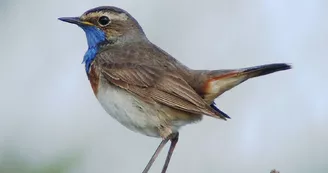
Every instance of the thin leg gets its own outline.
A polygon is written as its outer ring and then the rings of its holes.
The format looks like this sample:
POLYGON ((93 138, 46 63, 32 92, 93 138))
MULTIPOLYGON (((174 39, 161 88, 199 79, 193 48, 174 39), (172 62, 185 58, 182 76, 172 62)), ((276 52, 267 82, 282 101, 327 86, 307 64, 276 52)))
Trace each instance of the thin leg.
POLYGON ((162 173, 166 173, 166 171, 168 167, 170 160, 174 150, 179 138, 179 134, 178 132, 174 134, 173 138, 171 138, 171 144, 166 158, 165 163, 162 170, 162 173))
POLYGON ((155 152, 149 161, 147 165, 143 171, 142 173, 148 173, 149 170, 152 165, 156 159, 158 155, 168 141, 169 139, 170 138, 166 138, 162 140, 155 152))

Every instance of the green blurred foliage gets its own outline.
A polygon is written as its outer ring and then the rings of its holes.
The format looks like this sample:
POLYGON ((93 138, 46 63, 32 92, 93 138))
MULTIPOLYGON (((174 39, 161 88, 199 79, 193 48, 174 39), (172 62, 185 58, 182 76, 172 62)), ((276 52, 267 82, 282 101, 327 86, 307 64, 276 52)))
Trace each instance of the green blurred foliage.
POLYGON ((70 172, 72 168, 74 168, 79 161, 81 157, 80 154, 73 153, 67 153, 64 155, 53 157, 55 159, 45 161, 42 163, 31 163, 28 158, 25 158, 20 155, 17 151, 11 150, 6 150, 1 154, 0 163, 0 173, 66 173, 70 172))

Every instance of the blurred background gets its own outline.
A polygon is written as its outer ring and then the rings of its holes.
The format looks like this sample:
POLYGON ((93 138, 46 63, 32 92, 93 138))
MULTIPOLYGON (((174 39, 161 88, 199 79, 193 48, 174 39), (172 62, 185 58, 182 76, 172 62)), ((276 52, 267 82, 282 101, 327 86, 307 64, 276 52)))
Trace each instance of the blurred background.
MULTIPOLYGON (((328 1, 324 0, 301 1, 293 0, 194 0, 168 0, 164 1, 144 0, 81 0, 77 1, 65 0, 48 1, 38 0, 0 0, 1 27, 0 38, 0 106, 0 173, 110 173, 120 173, 141 172, 161 140, 148 137, 130 131, 111 118, 102 108, 94 96, 86 76, 82 59, 87 47, 85 35, 80 28, 58 21, 57 17, 70 16, 78 16, 88 9, 103 5, 111 5, 120 7, 131 13, 141 24, 150 40, 190 67, 196 69, 213 69, 236 68, 279 62, 291 63, 294 69, 250 80, 227 92, 215 101, 220 108, 233 118, 226 122, 207 117, 200 123, 183 127, 180 132, 180 139, 167 172, 210 173, 224 172, 231 173, 249 172, 260 173, 267 173, 274 168, 284 173, 328 173, 328 70, 327 66, 328 46, 328 1)), ((160 172, 168 149, 168 144, 152 168, 150 172, 160 172)))

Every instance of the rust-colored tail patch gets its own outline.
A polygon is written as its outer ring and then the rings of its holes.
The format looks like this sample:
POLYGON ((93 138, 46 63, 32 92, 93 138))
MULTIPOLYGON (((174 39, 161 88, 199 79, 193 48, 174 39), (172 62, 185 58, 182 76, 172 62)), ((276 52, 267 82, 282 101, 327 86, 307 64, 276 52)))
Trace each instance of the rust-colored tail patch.
POLYGON ((203 86, 204 98, 208 103, 212 103, 214 99, 226 91, 234 87, 250 78, 266 75, 272 73, 279 71, 291 69, 291 66, 287 64, 281 63, 277 63, 279 64, 270 64, 252 67, 240 69, 232 70, 221 70, 211 71, 208 80, 206 80, 203 86))

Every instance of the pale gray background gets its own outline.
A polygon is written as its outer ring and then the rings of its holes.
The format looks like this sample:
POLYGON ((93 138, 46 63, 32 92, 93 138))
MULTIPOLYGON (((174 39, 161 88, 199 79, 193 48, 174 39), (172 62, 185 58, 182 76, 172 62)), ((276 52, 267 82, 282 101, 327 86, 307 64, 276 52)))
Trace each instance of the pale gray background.
MULTIPOLYGON (((273 167, 284 173, 328 173, 328 70, 327 66, 328 46, 328 0, 205 0, 197 1, 183 0, 179 1, 173 0, 158 1, 150 0, 57 0, 53 1, 35 0, 1 0, 0 5, 1 26, 0 39, 0 105, 0 173, 45 172, 42 168, 68 164, 67 168, 55 172, 80 173, 120 173, 141 172, 160 141, 129 131, 110 117, 101 107, 94 96, 81 63, 83 55, 87 48, 85 36, 82 30, 75 26, 58 21, 57 17, 68 16, 78 16, 88 9, 102 5, 114 5, 126 9, 138 20, 151 40, 190 67, 197 69, 209 69, 236 68, 278 62, 292 63, 295 69, 251 80, 226 93, 217 100, 218 105, 233 118, 229 122, 220 121, 207 117, 200 123, 182 128, 180 138, 168 172, 209 173, 223 172, 228 173, 250 172, 255 173, 268 173, 273 167)), ((153 166, 150 172, 160 172, 168 145, 153 166)))

